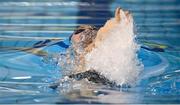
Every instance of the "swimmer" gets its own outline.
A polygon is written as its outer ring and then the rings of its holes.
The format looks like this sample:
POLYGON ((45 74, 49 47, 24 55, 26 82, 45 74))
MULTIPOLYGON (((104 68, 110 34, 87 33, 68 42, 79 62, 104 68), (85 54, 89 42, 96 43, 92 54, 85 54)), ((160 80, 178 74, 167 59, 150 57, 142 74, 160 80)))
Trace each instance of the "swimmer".
MULTIPOLYGON (((85 62, 85 58, 84 58, 86 54, 91 53, 92 50, 93 52, 93 49, 98 48, 104 40, 106 40, 109 36, 111 31, 118 28, 118 26, 123 20, 125 26, 122 28, 126 28, 128 27, 124 27, 127 25, 131 27, 133 27, 133 20, 132 15, 128 12, 130 11, 124 11, 120 8, 117 8, 115 12, 115 14, 114 18, 111 19, 106 22, 105 25, 98 30, 93 26, 85 25, 78 27, 70 38, 72 42, 72 46, 74 46, 74 50, 79 54, 77 54, 82 62, 80 63, 81 67, 82 65, 85 66, 86 61, 85 62), (80 52, 84 52, 82 53, 78 53, 79 48, 83 50, 80 52)), ((76 73, 78 75, 73 74, 69 76, 72 78, 76 78, 74 77, 79 76, 82 78, 86 78, 91 81, 96 82, 100 82, 104 84, 108 84, 111 85, 115 83, 113 82, 112 82, 99 73, 95 70, 87 70, 85 69, 87 68, 83 67, 76 73), (88 74, 94 74, 92 75, 86 75, 88 74), (96 79, 94 77, 95 75, 96 79), (82 76, 85 75, 87 76, 82 76)))
MULTIPOLYGON (((85 63, 86 65, 85 56, 85 55, 91 53, 93 50, 94 49, 99 47, 104 40, 108 38, 110 34, 109 33, 115 29, 117 29, 121 21, 122 21, 126 24, 123 25, 131 25, 129 26, 133 27, 133 22, 132 15, 128 12, 130 11, 124 11, 120 8, 117 8, 115 12, 115 14, 114 18, 111 19, 106 22, 105 25, 98 30, 96 27, 88 25, 83 25, 77 28, 72 35, 71 34, 70 40, 72 43, 72 47, 75 53, 75 58, 79 58, 77 61, 79 62, 76 67, 74 72, 68 76, 68 78, 72 78, 76 80, 87 79, 90 81, 97 83, 100 83, 104 85, 108 85, 112 87, 113 86, 117 86, 115 82, 108 79, 95 70, 91 69, 92 70, 86 70, 85 63)), ((125 87, 129 87, 128 85, 125 87)), ((75 61, 76 63, 76 60, 75 61)))

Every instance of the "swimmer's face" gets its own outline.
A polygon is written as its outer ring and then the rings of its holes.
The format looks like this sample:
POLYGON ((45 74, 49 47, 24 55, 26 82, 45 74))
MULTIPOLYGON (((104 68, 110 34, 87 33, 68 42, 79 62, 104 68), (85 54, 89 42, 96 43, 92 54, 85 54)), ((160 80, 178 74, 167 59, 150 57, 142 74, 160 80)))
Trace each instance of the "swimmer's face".
POLYGON ((73 34, 71 38, 71 41, 74 43, 80 43, 81 41, 81 32, 85 31, 83 30, 85 29, 81 30, 80 30, 74 33, 73 34))
POLYGON ((97 33, 97 29, 95 27, 87 25, 85 25, 78 27, 77 30, 76 29, 71 38, 72 45, 73 44, 77 44, 81 43, 82 47, 84 48, 88 46, 88 45, 92 43, 95 38, 97 33))
POLYGON ((71 40, 75 43, 81 42, 80 41, 80 35, 73 35, 71 38, 71 40))

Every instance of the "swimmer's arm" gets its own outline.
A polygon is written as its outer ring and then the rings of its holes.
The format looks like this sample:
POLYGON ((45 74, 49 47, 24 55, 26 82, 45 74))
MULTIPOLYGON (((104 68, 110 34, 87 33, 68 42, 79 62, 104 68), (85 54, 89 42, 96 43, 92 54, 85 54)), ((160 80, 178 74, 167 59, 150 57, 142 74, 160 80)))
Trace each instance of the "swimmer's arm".
POLYGON ((110 35, 112 34, 108 33, 113 31, 111 30, 115 30, 113 29, 118 28, 118 26, 122 20, 127 20, 127 23, 129 19, 132 18, 130 13, 128 12, 130 11, 124 11, 120 8, 117 8, 115 12, 114 18, 111 19, 106 22, 104 26, 100 28, 97 34, 97 36, 94 42, 95 47, 99 46, 100 43, 110 35))

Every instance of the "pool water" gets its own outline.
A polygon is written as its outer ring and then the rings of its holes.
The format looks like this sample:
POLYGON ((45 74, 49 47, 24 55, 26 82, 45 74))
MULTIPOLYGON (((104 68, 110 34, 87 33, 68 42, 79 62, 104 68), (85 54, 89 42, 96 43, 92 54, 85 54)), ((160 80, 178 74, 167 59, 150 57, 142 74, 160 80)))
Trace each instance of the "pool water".
POLYGON ((1 0, 0 3, 0 104, 21 103, 98 103, 154 103, 180 103, 179 94, 180 96, 180 24, 180 2, 176 0, 140 0, 136 1, 130 0, 90 0, 92 1, 84 0, 39 0, 38 2, 35 0, 18 0, 15 2, 12 0, 1 0), (138 57, 144 65, 144 69, 140 76, 139 82, 136 87, 128 88, 111 88, 104 86, 97 86, 97 85, 84 82, 80 84, 79 83, 73 84, 73 90, 68 87, 69 83, 54 90, 48 86, 60 78, 62 78, 61 69, 57 64, 56 56, 65 52, 69 44, 68 39, 76 27, 82 24, 90 24, 100 28, 106 21, 108 19, 113 16, 114 8, 119 7, 130 10, 133 14, 136 25, 137 42, 142 46, 138 53, 138 57))

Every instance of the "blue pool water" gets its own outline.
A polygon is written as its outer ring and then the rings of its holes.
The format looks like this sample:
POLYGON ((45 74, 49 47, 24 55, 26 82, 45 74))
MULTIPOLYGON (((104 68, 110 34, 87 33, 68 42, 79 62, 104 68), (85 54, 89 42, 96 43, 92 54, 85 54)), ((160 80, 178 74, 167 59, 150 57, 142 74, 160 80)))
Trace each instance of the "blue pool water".
POLYGON ((180 103, 179 94, 180 96, 180 29, 180 2, 176 0, 108 0, 58 0, 39 0, 38 2, 35 0, 16 0, 17 2, 10 0, 1 0, 0 3, 0 104, 19 103, 180 103), (124 89, 114 89, 102 86, 89 86, 89 83, 82 85, 84 88, 83 92, 76 88, 70 92, 64 92, 68 90, 68 86, 63 86, 56 90, 54 90, 48 87, 50 84, 62 77, 60 68, 57 64, 56 56, 65 51, 68 44, 68 38, 76 27, 81 24, 90 24, 99 27, 103 25, 107 19, 113 16, 114 9, 119 6, 132 12, 135 20, 137 33, 137 40, 141 47, 140 51, 138 53, 138 58, 144 63, 144 69, 140 77, 139 84, 135 87, 124 89), (65 44, 61 43, 62 40, 65 44))

